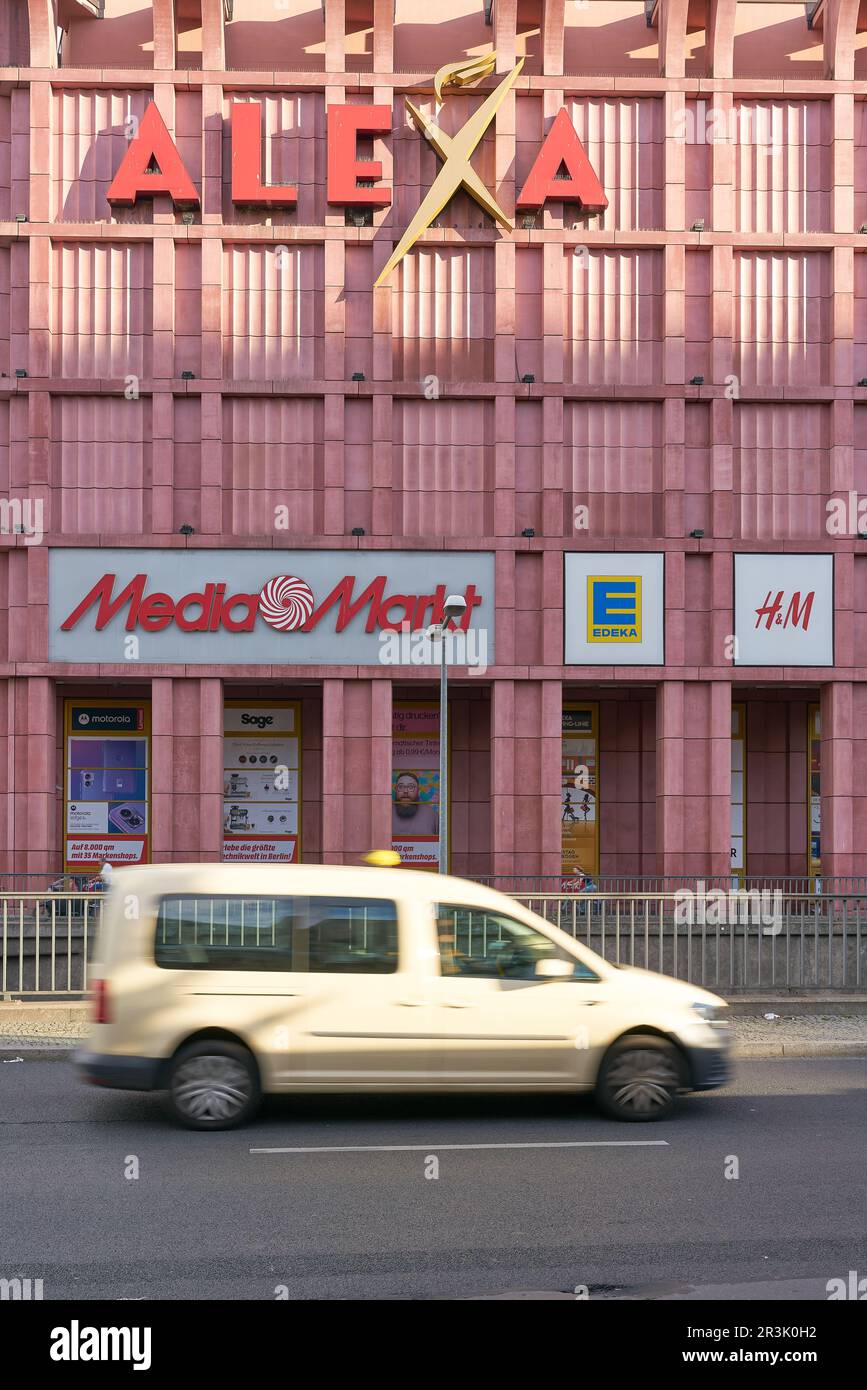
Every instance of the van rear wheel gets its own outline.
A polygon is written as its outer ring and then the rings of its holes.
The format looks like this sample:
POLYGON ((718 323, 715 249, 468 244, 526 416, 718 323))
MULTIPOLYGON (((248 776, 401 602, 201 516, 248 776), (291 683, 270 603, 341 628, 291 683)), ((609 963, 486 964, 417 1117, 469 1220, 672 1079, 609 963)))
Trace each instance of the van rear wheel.
POLYGON ((671 1043, 660 1037, 649 1035, 628 1035, 613 1045, 604 1059, 597 1078, 596 1099, 601 1109, 612 1118, 633 1122, 660 1120, 670 1116, 675 1107, 678 1090, 684 1083, 683 1065, 680 1053, 671 1043))
POLYGON ((261 1090, 256 1061, 244 1046, 225 1041, 204 1039, 182 1049, 171 1062, 168 1077, 168 1102, 171 1115, 185 1127, 198 1130, 222 1130, 239 1126, 253 1117, 261 1102, 261 1090))

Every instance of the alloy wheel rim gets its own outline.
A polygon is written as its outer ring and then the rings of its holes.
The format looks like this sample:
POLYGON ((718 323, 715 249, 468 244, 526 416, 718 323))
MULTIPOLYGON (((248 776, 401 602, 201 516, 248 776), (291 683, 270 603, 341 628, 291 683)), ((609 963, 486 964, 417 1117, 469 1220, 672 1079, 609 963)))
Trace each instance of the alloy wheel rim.
POLYGON ((245 1068, 233 1058, 217 1055, 204 1055, 189 1059, 179 1067, 174 1080, 173 1093, 178 1108, 189 1118, 199 1120, 226 1120, 235 1117, 249 1100, 251 1089, 250 1078, 245 1068))
POLYGON ((647 1114, 668 1107, 678 1084, 677 1069, 672 1059, 654 1050, 648 1049, 632 1049, 620 1055, 612 1065, 607 1078, 607 1085, 613 1102, 623 1109, 636 1113, 647 1114))

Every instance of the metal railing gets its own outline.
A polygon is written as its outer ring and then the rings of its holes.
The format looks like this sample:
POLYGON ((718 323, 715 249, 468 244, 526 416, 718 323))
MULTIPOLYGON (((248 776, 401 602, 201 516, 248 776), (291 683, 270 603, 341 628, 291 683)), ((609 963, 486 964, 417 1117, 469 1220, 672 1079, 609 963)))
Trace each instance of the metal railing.
POLYGON ((43 996, 83 996, 88 991, 88 968, 93 940, 101 920, 104 901, 103 893, 0 893, 0 998, 43 996))
MULTIPOLYGON (((542 892, 516 893, 511 896, 614 964, 635 966, 670 975, 727 994, 765 989, 803 991, 863 991, 867 986, 867 894, 782 892, 753 893, 709 893, 686 899, 680 891, 563 894, 542 892)), ((32 893, 0 893, 0 998, 84 996, 88 988, 88 963, 105 902, 102 893, 32 893)))
POLYGON ((732 875, 594 875, 588 879, 586 888, 582 887, 580 878, 567 875, 524 875, 472 875, 473 880, 509 895, 591 893, 608 895, 673 893, 679 891, 701 892, 734 889, 780 891, 786 894, 867 896, 867 876, 832 877, 810 876, 753 875, 738 879, 732 875))
POLYGON ((861 991, 867 983, 867 896, 751 890, 700 894, 688 899, 682 892, 644 893, 514 894, 514 898, 612 963, 657 971, 727 995, 766 989, 803 991, 861 991))

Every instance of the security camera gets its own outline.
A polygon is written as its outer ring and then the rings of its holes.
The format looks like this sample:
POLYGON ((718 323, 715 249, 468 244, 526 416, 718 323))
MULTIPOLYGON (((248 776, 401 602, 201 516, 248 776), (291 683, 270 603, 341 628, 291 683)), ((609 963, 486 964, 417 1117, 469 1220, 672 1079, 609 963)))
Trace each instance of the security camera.
POLYGON ((465 598, 459 595, 451 594, 446 598, 444 606, 444 615, 445 621, 461 618, 466 611, 467 605, 465 598))

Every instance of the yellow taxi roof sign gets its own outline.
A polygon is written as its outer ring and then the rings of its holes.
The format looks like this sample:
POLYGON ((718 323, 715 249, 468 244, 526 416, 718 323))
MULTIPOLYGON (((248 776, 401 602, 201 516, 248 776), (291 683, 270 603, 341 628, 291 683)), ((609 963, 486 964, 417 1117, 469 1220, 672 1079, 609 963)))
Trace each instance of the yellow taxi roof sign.
POLYGON ((364 856, 364 861, 367 865, 375 867, 396 867, 400 865, 402 861, 399 853, 393 850, 373 850, 364 856))

